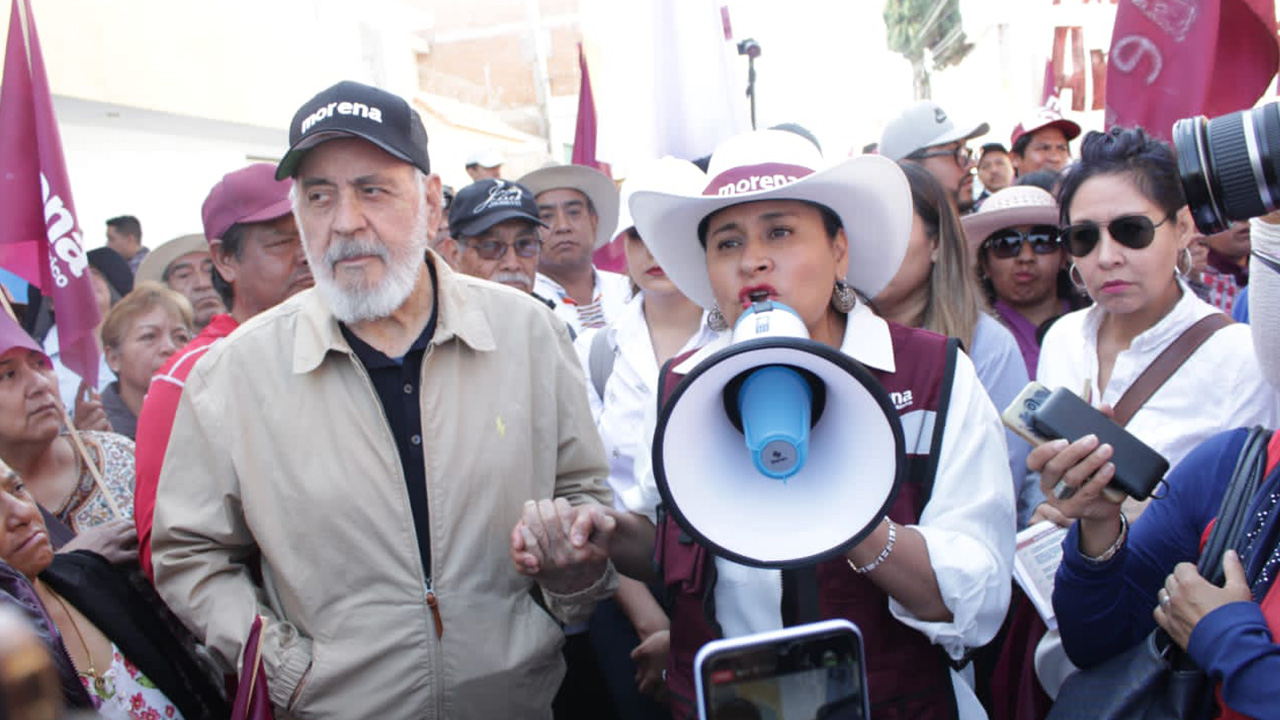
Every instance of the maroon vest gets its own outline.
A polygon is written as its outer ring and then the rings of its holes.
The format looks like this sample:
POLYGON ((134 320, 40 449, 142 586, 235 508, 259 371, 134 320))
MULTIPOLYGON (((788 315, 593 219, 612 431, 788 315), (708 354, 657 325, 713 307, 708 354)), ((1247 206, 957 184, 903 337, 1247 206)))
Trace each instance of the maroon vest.
MULTIPOLYGON (((957 717, 946 654, 923 635, 894 618, 888 608, 888 596, 866 577, 854 572, 842 557, 817 565, 820 617, 849 619, 860 628, 864 640, 872 716, 880 720, 957 717)), ((956 343, 940 335, 888 323, 898 372, 887 373, 867 368, 893 398, 901 416, 920 410, 935 413, 934 432, 921 431, 923 438, 907 433, 908 473, 887 515, 899 525, 916 524, 931 492, 946 405, 950 391, 956 343)), ((662 574, 671 624, 667 682, 674 716, 678 718, 697 718, 693 664, 694 656, 704 644, 721 636, 714 609, 715 566, 713 554, 684 533, 667 513, 658 522, 654 556, 662 574)), ((683 377, 672 370, 692 353, 675 358, 665 366, 658 391, 664 404, 683 377)))

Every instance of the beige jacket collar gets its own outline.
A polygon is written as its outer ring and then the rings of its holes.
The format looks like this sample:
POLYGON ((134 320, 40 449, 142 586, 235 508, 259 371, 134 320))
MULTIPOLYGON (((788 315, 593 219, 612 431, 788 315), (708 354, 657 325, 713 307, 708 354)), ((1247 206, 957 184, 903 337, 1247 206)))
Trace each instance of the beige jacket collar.
MULTIPOLYGON (((435 269, 437 288, 437 326, 430 344, 440 345, 457 338, 476 351, 489 352, 496 349, 492 328, 479 307, 465 301, 463 284, 468 281, 456 273, 431 250, 427 250, 427 260, 435 269)), ((300 299, 301 306, 294 342, 292 369, 295 374, 305 374, 317 368, 330 351, 351 354, 351 349, 339 328, 338 322, 324 303, 318 291, 312 289, 300 299)))

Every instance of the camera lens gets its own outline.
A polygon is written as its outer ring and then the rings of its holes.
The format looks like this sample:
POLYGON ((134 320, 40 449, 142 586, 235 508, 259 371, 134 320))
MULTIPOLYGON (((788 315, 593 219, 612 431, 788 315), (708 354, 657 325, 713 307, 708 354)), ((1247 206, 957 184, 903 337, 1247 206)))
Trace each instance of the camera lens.
POLYGON ((1226 230, 1231 220, 1242 220, 1271 212, 1280 202, 1280 104, 1271 103, 1260 107, 1230 114, 1209 120, 1202 117, 1179 120, 1175 125, 1173 135, 1177 153, 1180 178, 1196 225, 1205 235, 1226 230))

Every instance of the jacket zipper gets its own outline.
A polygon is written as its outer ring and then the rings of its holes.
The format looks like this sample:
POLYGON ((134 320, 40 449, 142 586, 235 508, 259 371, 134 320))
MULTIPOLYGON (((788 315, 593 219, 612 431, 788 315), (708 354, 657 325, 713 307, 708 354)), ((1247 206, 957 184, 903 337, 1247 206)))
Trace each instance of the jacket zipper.
MULTIPOLYGON (((435 718, 444 718, 443 685, 440 679, 443 662, 440 642, 429 648, 432 664, 428 669, 434 679, 431 692, 435 705, 435 718)), ((431 568, 421 566, 424 600, 432 615, 434 628, 438 639, 442 638, 443 624, 431 577, 431 568)), ((364 382, 376 407, 381 408, 381 401, 373 388, 371 379, 357 357, 350 353, 349 358, 364 382)), ((408 482, 400 466, 394 437, 391 437, 391 455, 396 458, 396 474, 402 487, 408 482)), ((426 362, 431 350, 430 345, 423 357, 423 372, 425 372, 426 362)), ((410 522, 414 521, 410 511, 410 522)), ((434 547, 432 560, 434 564, 434 547)), ((428 492, 428 502, 431 496, 428 492)))

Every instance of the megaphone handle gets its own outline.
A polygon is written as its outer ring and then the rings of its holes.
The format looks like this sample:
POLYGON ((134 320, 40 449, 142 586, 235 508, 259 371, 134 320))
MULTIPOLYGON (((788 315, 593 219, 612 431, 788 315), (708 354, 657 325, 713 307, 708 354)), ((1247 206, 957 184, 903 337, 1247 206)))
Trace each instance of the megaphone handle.
POLYGON ((821 621, 819 601, 819 589, 816 565, 809 564, 784 571, 784 577, 790 575, 790 583, 784 582, 784 586, 790 585, 794 614, 794 624, 801 625, 821 621))

